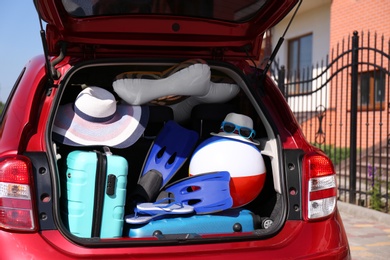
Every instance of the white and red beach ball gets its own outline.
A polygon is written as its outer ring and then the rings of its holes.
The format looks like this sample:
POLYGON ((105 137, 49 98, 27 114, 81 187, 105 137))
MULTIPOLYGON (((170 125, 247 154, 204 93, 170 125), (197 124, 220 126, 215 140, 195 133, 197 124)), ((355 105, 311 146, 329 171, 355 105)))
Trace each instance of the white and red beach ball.
POLYGON ((190 162, 189 169, 190 176, 209 172, 222 171, 228 171, 231 177, 230 184, 230 191, 233 201, 233 208, 239 207, 247 204, 256 198, 261 191, 264 185, 266 174, 266 170, 263 157, 261 153, 255 145, 246 142, 242 142, 234 139, 216 136, 214 136, 201 143, 195 150, 190 162))

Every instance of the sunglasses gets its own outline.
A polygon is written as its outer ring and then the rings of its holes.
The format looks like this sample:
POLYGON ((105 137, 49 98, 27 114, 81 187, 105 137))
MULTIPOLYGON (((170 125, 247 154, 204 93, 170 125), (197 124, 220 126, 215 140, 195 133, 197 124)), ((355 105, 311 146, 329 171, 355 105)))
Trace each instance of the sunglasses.
POLYGON ((237 133, 241 136, 247 139, 253 138, 256 134, 255 130, 247 127, 243 127, 230 122, 223 121, 220 129, 227 133, 232 133, 236 132, 237 133))

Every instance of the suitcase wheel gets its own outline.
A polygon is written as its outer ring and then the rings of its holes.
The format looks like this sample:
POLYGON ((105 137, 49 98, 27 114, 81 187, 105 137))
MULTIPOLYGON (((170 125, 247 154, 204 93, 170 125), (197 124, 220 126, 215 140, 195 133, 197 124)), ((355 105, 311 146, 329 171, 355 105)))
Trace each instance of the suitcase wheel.
POLYGON ((152 235, 155 236, 160 236, 164 234, 159 230, 155 230, 152 235))
POLYGON ((263 218, 261 222, 261 228, 266 229, 268 229, 271 225, 272 227, 273 221, 273 220, 269 218, 265 217, 267 218, 263 218))
POLYGON ((242 225, 239 223, 235 223, 233 226, 233 231, 236 232, 241 232, 242 230, 242 225))

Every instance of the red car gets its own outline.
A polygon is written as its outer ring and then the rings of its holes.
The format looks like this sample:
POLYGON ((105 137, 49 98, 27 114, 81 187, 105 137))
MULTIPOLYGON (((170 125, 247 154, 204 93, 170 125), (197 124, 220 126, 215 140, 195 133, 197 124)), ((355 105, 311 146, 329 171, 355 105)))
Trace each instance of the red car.
POLYGON ((347 237, 337 207, 337 190, 335 172, 331 161, 324 153, 308 143, 282 94, 267 73, 269 62, 264 69, 257 68, 255 61, 259 60, 264 32, 296 9, 298 0, 242 0, 238 1, 208 0, 104 0, 88 1, 66 0, 33 0, 42 22, 42 36, 45 53, 30 60, 18 78, 3 111, 0 130, 0 229, 1 259, 316 259, 350 259, 347 237))

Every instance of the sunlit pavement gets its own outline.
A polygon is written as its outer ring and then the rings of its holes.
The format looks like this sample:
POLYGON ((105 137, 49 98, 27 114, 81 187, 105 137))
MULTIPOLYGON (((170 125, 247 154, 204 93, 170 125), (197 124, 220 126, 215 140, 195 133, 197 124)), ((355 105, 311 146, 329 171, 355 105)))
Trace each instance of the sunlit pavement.
POLYGON ((338 207, 346 230, 353 260, 366 259, 373 259, 377 260, 386 259, 386 260, 390 259, 390 214, 383 213, 362 207, 342 202, 338 202, 338 207))

